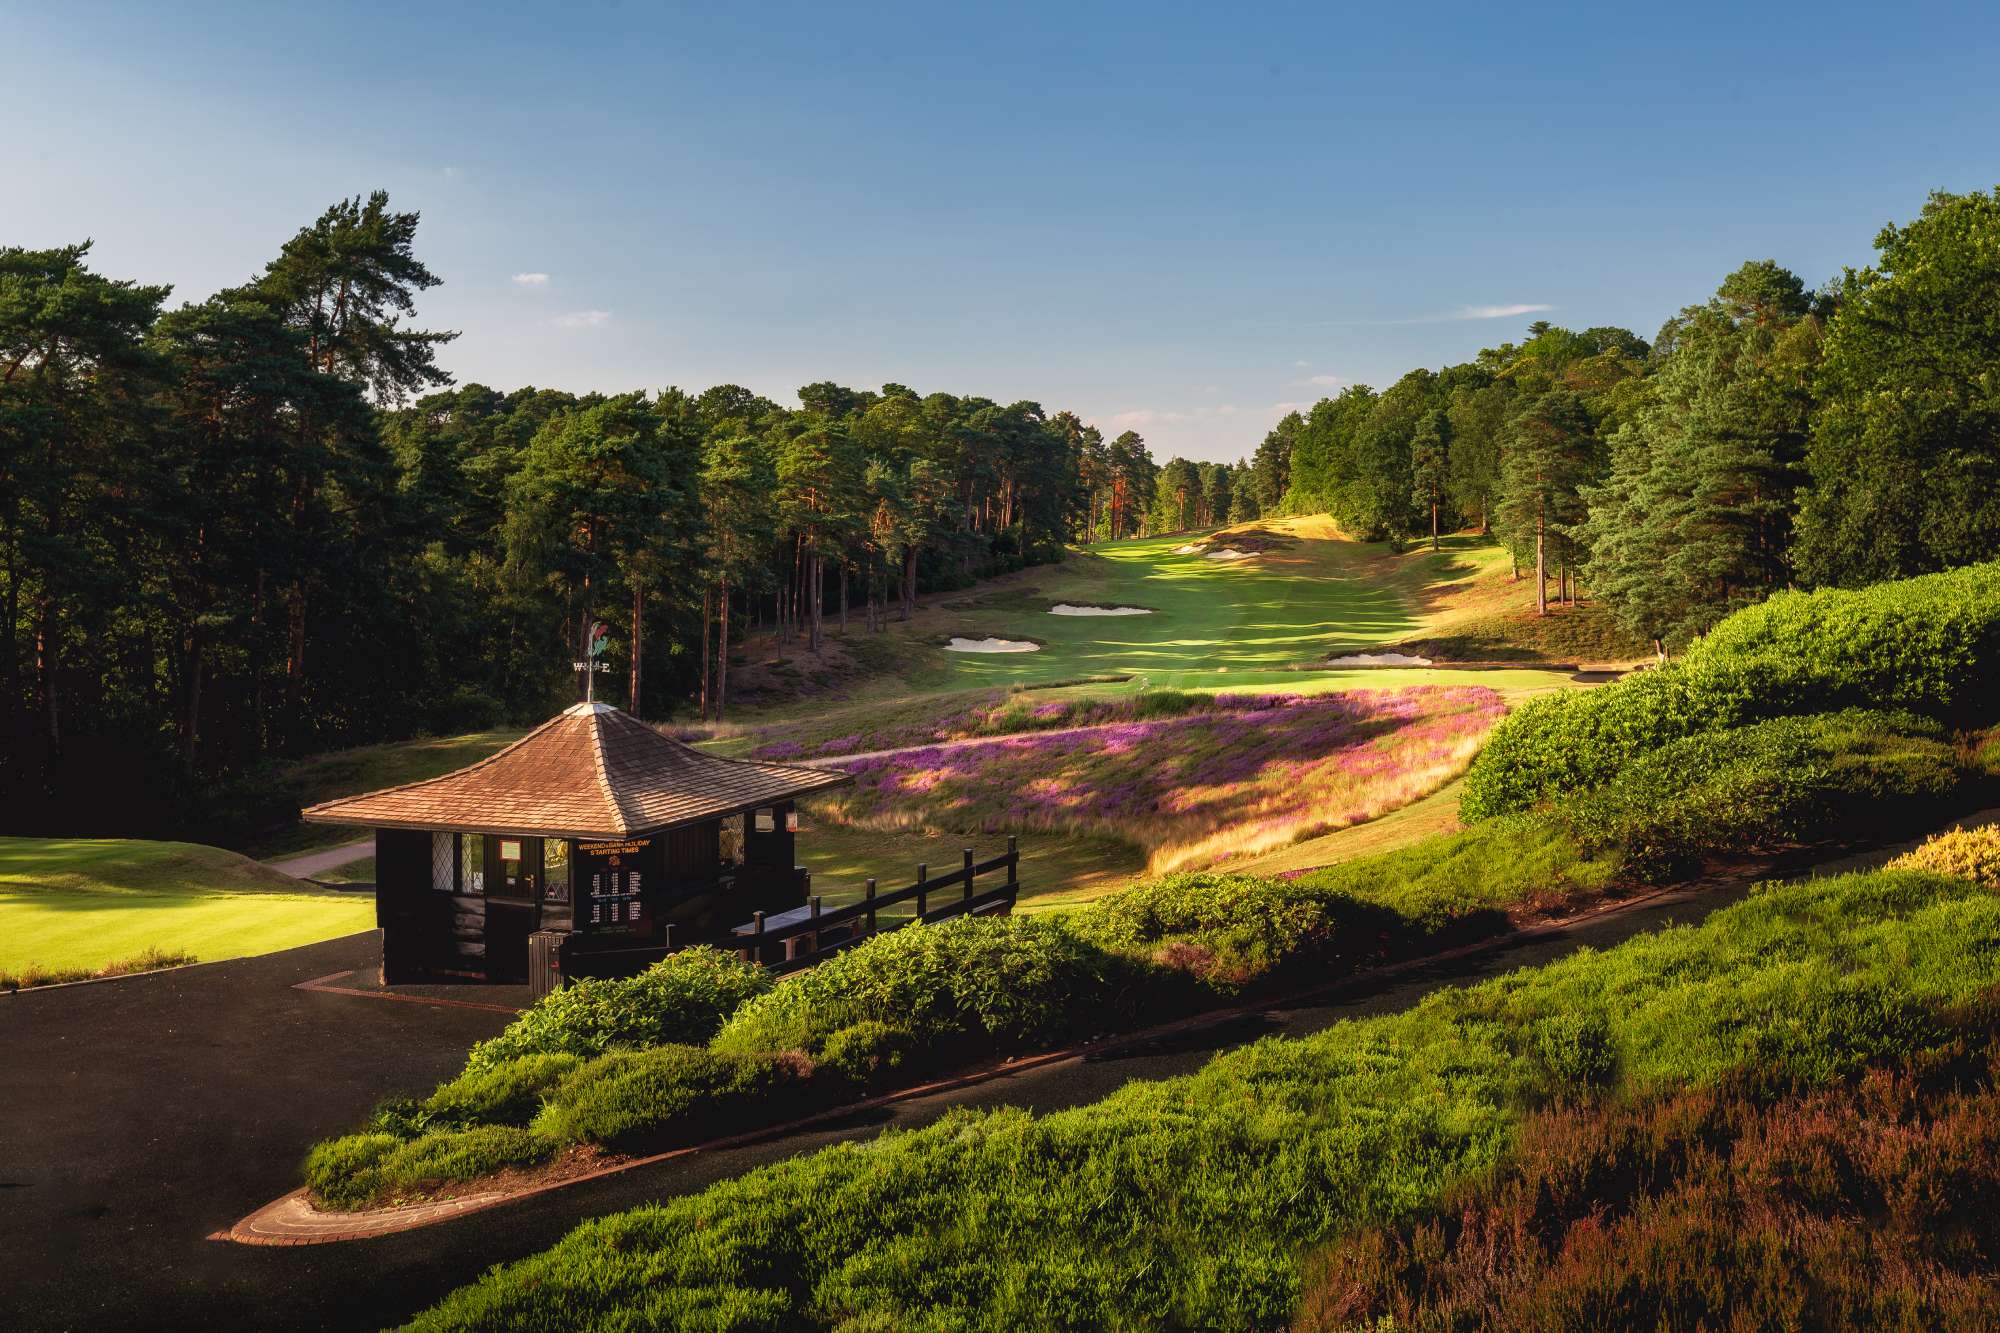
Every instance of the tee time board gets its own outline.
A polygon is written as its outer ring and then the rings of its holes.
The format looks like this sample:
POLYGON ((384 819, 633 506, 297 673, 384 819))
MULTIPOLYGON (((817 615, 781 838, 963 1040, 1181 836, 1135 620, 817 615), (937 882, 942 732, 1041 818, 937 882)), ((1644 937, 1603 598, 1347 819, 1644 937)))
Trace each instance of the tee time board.
POLYGON ((578 842, 577 847, 577 925, 583 929, 637 931, 645 921, 644 894, 649 886, 650 868, 654 860, 652 838, 602 842, 578 842))

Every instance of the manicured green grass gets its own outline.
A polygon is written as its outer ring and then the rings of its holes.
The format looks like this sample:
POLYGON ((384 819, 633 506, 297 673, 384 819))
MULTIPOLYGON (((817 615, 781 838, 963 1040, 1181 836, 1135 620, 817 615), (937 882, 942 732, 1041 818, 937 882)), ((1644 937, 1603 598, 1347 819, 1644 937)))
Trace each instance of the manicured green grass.
POLYGON ((108 839, 0 838, 0 970, 97 968, 153 950, 190 953, 201 962, 268 952, 368 929, 373 925, 373 904, 365 896, 324 892, 222 849, 187 843, 108 839))
POLYGON ((1275 875, 1329 866, 1371 855, 1397 850, 1458 828, 1458 803, 1462 782, 1456 780, 1425 797, 1369 821, 1303 841, 1258 856, 1224 863, 1219 869, 1256 875, 1275 875))

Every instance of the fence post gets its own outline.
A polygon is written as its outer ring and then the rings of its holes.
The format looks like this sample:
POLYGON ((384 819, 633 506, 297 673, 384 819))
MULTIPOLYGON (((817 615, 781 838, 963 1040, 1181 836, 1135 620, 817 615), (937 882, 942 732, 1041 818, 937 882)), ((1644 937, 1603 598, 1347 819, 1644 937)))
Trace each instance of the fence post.
POLYGON ((765 913, 761 910, 753 912, 753 938, 752 961, 760 965, 764 964, 765 960, 764 956, 763 939, 765 932, 765 913))
POLYGON ((876 929, 876 909, 874 903, 877 892, 877 879, 868 877, 865 888, 865 900, 867 905, 866 920, 866 928, 868 933, 873 934, 876 929))
MULTIPOLYGON (((810 898, 810 913, 812 920, 816 923, 822 912, 822 899, 820 895, 815 895, 810 898)), ((811 933, 812 950, 815 955, 819 952, 821 943, 819 931, 816 924, 811 933)))
POLYGON ((973 895, 973 879, 974 853, 971 848, 965 848, 963 852, 963 868, 964 880, 962 901, 969 901, 973 895))
POLYGON ((1007 882, 1010 887, 1016 886, 1018 882, 1018 852, 1017 837, 1010 834, 1007 840, 1008 872, 1007 882))
POLYGON ((918 863, 917 904, 916 919, 921 923, 927 912, 927 892, 924 887, 928 880, 927 863, 918 863))

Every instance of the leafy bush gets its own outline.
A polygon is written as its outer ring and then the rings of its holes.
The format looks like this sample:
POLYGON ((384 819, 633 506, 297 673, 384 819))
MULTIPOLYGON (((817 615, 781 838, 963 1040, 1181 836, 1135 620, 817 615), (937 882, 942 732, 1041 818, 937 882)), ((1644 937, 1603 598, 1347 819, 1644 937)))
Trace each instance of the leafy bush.
POLYGON ((1461 813, 1468 822, 1532 808, 1548 799, 1601 786, 1631 760, 1673 740, 1771 718, 1863 706, 1906 710, 1957 723, 1992 711, 2000 676, 2000 562, 1880 585, 1857 592, 1785 593, 1728 617, 1693 645, 1683 661, 1599 688, 1532 701, 1499 725, 1467 773, 1461 813))
POLYGON ((424 1122, 431 1126, 449 1125, 496 1124, 523 1126, 529 1123, 540 1109, 544 1095, 584 1063, 578 1055, 564 1053, 523 1056, 471 1069, 439 1088, 420 1106, 424 1122))
POLYGON ((1932 837, 1918 848, 1891 861, 1890 868, 1920 870, 1969 880, 1991 890, 2000 891, 2000 825, 1987 825, 1971 829, 1955 829, 1932 837))
POLYGON ((984 1049, 1047 1046, 1121 1025, 1134 1014, 1140 991, 1132 964, 1084 940, 1059 918, 1006 916, 965 918, 878 935, 797 975, 741 1007, 715 1038, 714 1049, 727 1052, 816 1051, 836 1031, 869 1019, 899 1025, 916 1034, 932 1054, 971 1054, 984 1049))
POLYGON ((896 1074, 906 1072, 915 1065, 920 1043, 915 1034, 905 1027, 876 1020, 865 1020, 834 1032, 825 1039, 817 1065, 819 1070, 866 1090, 887 1082, 896 1074))
POLYGON ((323 1204, 336 1208, 361 1206, 374 1196, 380 1186, 380 1162, 402 1145, 402 1140, 392 1133, 366 1132, 325 1141, 317 1145, 308 1153, 304 1166, 304 1183, 323 1204))
POLYGON ((670 1045, 647 1050, 617 1053, 599 1058, 570 1079, 534 1120, 533 1131, 550 1143, 594 1143, 623 1148, 657 1150, 789 1118, 815 1106, 820 1090, 811 1080, 812 1063, 795 1054, 719 1054, 694 1046, 670 1045))
POLYGON ((472 1048, 466 1070, 473 1073, 524 1055, 562 1053, 588 1058, 619 1047, 645 1048, 673 1042, 704 1043, 742 1003, 771 989, 772 979, 765 969, 706 945, 674 953, 633 978, 585 980, 550 995, 528 1009, 497 1036, 472 1048))
POLYGON ((1961 778, 1953 748, 1935 737, 1937 728, 1910 717, 1852 710, 1840 714, 1772 720, 1727 731, 1700 734, 1668 743, 1631 761, 1609 783, 1564 805, 1559 816, 1588 851, 1618 850, 1631 872, 1655 881, 1694 870, 1706 853, 1764 850, 1838 831, 1851 833, 1892 820, 1915 801, 1934 801, 1952 793, 1961 778))
POLYGON ((1608 1064, 1621 1097, 1671 1086, 1711 1086, 1754 1069, 1761 1080, 1822 1087, 1878 1062, 1961 1048, 1969 1004, 2000 982, 2000 897, 1945 877, 1891 871, 1768 888, 1696 928, 1675 928, 1465 989, 1444 990, 1405 1012, 1340 1023, 1308 1039, 1270 1039, 1218 1056, 1192 1077, 1133 1082, 1098 1103, 1038 1117, 1016 1109, 954 1113, 926 1128, 804 1155, 665 1203, 586 1223, 546 1253, 495 1270, 414 1321, 419 1330, 628 1325, 665 1310, 754 1309, 768 1327, 1127 1327, 1138 1310, 1162 1326, 1242 1328, 1283 1327, 1296 1307, 1302 1254, 1354 1228, 1407 1217, 1494 1168, 1531 1109, 1574 1094, 1573 1076, 1598 1077, 1608 1064), (1580 1016, 1567 1032, 1549 1023, 1558 1015, 1580 1016))
POLYGON ((533 1165, 549 1158, 554 1145, 528 1130, 512 1126, 492 1125, 430 1132, 398 1146, 382 1158, 374 1169, 373 1194, 392 1198, 430 1190, 442 1184, 473 1179, 510 1167, 533 1165))

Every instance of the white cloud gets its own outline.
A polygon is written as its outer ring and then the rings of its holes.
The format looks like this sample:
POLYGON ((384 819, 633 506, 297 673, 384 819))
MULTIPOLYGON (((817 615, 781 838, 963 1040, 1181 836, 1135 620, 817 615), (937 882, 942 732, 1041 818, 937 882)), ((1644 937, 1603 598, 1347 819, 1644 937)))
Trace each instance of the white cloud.
POLYGON ((1535 303, 1479 305, 1462 307, 1451 315, 1442 318, 1452 320, 1478 320, 1515 317, 1520 315, 1552 311, 1555 307, 1549 304, 1535 303))
POLYGON ((1328 388, 1344 386, 1351 382, 1346 378, 1330 374, 1321 374, 1308 377, 1300 382, 1309 385, 1328 388))
POLYGON ((1220 404, 1215 409, 1216 414, 1225 416, 1235 414, 1238 410, 1236 406, 1232 404, 1220 404))
POLYGON ((1269 411, 1280 416, 1296 411, 1301 412, 1309 411, 1315 404, 1306 402, 1287 401, 1275 403, 1270 406, 1269 411))
POLYGON ((1102 426, 1119 430, 1144 428, 1156 425, 1186 422, 1191 419, 1187 413, 1160 409, 1135 409, 1107 416, 1102 426))
POLYGON ((512 281, 515 285, 525 287, 546 287, 550 281, 550 275, 545 272, 521 272, 513 275, 512 281))
POLYGON ((1293 368, 1302 369, 1309 368, 1310 364, 1308 361, 1302 359, 1298 360, 1294 360, 1291 364, 1293 368))
POLYGON ((613 317, 610 311, 598 309, 590 309, 556 316, 553 321, 556 327, 566 329, 594 328, 604 325, 613 317))

